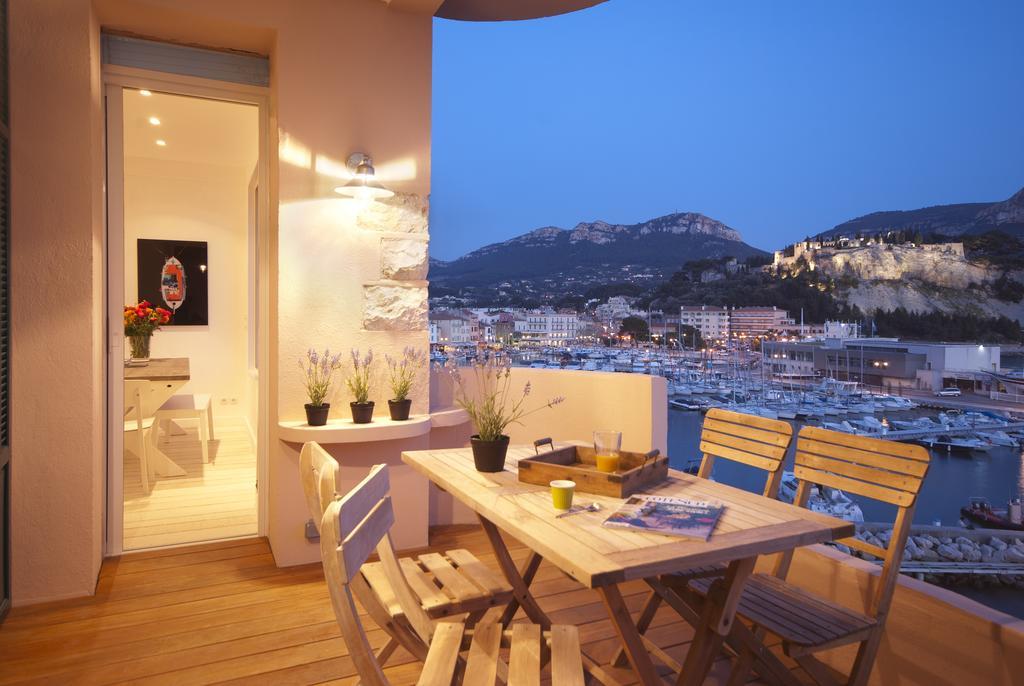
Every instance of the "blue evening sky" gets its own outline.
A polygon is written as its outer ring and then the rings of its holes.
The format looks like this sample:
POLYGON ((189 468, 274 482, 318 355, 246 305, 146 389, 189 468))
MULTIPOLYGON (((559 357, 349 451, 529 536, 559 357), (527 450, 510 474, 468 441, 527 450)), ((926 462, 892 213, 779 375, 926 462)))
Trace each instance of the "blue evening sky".
POLYGON ((675 211, 698 211, 727 223, 755 246, 768 250, 872 211, 1005 199, 1024 185, 1024 2, 984 0, 755 1, 613 0, 566 16, 524 22, 470 23, 434 20, 431 254, 444 260, 547 224, 570 228, 582 220, 633 223, 675 211))

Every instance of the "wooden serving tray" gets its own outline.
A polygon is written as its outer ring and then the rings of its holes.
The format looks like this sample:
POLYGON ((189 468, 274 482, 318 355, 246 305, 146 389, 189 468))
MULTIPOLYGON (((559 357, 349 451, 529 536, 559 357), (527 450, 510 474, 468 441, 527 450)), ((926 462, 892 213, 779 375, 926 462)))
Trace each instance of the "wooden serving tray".
POLYGON ((597 471, 595 452, 591 446, 570 446, 554 449, 550 439, 541 439, 534 444, 539 450, 542 444, 552 445, 552 451, 540 452, 534 457, 520 459, 518 463, 518 479, 522 482, 547 486, 552 480, 567 479, 576 482, 576 491, 623 498, 665 480, 668 475, 668 457, 659 455, 657 449, 646 454, 620 451, 620 469, 613 474, 597 471))

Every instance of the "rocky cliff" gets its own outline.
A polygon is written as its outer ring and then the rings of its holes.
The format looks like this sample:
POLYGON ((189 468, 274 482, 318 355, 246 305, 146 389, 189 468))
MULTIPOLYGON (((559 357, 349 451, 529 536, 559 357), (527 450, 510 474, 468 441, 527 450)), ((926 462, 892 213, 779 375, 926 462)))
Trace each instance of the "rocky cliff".
POLYGON ((933 311, 991 316, 1003 315, 1024 322, 1024 304, 1007 293, 1006 283, 1024 282, 1024 273, 994 268, 986 261, 975 261, 965 254, 961 243, 919 246, 905 245, 875 245, 857 248, 817 250, 807 253, 804 258, 784 271, 798 272, 805 269, 817 272, 818 278, 831 285, 833 294, 839 300, 867 312, 879 309, 890 310, 900 307, 913 312, 924 313, 933 311))

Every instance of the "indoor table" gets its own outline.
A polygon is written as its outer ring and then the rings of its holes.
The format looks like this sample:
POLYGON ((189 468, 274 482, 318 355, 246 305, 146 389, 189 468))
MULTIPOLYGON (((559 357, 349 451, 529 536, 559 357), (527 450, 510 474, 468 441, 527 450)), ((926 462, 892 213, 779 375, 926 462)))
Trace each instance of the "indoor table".
MULTIPOLYGON (((141 400, 141 412, 143 417, 150 417, 190 379, 190 367, 188 358, 152 358, 146 364, 138 366, 125 364, 124 377, 126 384, 125 410, 141 400), (140 388, 139 399, 129 397, 127 389, 136 385, 140 388)), ((169 458, 158 446, 158 427, 154 425, 147 434, 147 460, 150 468, 155 475, 167 477, 183 476, 187 473, 169 458)))

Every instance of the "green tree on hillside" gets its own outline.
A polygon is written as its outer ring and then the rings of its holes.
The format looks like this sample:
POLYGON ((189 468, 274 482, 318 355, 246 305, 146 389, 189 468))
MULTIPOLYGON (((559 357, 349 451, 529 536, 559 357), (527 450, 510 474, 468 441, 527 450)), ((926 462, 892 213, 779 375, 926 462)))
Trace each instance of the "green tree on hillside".
POLYGON ((648 341, 650 338, 649 328, 646 321, 638 317, 630 316, 622 320, 619 332, 619 335, 628 335, 637 341, 648 341))

